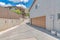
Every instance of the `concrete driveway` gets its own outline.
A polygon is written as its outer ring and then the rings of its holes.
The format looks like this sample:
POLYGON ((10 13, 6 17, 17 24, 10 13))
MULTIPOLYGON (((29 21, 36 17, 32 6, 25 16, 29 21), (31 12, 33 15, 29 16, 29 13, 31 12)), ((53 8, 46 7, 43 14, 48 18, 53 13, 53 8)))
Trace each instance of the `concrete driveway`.
POLYGON ((25 20, 23 23, 14 29, 8 31, 2 34, 0 34, 0 40, 58 40, 58 39, 51 36, 45 33, 34 28, 26 24, 28 21, 29 20, 25 20))

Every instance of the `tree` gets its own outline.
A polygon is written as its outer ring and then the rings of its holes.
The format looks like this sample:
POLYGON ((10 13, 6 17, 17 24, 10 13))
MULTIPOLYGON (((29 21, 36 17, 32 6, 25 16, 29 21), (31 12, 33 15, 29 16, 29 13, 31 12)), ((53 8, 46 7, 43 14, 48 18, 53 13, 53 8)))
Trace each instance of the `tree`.
POLYGON ((23 13, 21 11, 17 9, 18 10, 11 10, 14 12, 18 14, 19 15, 23 13))

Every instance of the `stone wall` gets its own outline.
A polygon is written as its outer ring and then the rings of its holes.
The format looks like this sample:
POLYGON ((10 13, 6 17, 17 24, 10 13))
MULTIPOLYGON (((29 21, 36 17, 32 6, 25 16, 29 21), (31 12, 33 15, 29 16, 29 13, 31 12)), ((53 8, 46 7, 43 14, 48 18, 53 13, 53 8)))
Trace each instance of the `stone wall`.
POLYGON ((0 18, 0 31, 2 31, 15 26, 21 23, 22 20, 18 19, 6 19, 0 18))

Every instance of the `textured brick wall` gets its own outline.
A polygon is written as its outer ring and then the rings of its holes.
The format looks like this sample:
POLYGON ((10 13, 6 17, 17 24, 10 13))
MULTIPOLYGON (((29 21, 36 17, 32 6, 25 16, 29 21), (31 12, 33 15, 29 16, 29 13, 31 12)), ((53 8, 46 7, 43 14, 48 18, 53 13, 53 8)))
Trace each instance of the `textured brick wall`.
POLYGON ((32 24, 38 26, 42 26, 40 27, 46 28, 46 18, 47 17, 44 16, 40 17, 32 18, 32 24))

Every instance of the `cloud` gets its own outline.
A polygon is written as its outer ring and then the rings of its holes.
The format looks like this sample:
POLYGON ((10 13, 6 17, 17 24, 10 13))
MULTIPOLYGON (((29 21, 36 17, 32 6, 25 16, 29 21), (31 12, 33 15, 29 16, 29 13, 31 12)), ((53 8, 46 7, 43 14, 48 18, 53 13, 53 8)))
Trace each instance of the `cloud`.
POLYGON ((4 2, 0 2, 0 6, 6 7, 9 6, 13 6, 10 4, 5 4, 4 2))
POLYGON ((22 4, 19 4, 15 6, 20 7, 26 8, 26 6, 22 4))
POLYGON ((30 0, 10 0, 8 1, 18 2, 22 2, 26 3, 30 0))

